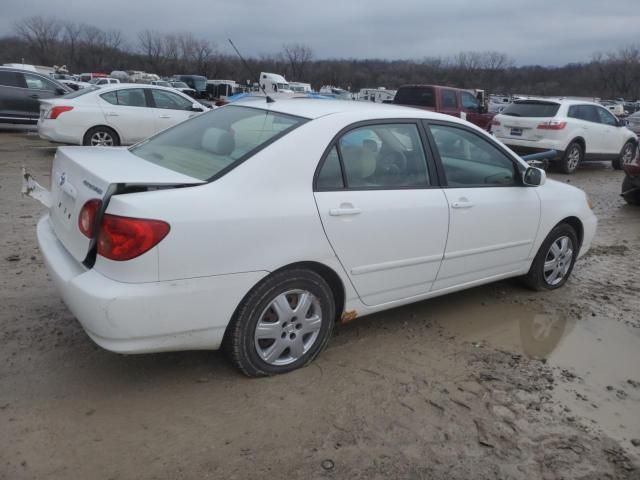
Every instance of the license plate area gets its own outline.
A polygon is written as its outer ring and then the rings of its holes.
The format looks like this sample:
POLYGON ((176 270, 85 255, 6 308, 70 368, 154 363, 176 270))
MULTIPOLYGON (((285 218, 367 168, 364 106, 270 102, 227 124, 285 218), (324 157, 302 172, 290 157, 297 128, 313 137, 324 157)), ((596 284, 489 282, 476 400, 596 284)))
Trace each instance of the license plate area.
POLYGON ((511 136, 522 136, 523 132, 522 128, 511 128, 511 130, 510 132, 511 136))

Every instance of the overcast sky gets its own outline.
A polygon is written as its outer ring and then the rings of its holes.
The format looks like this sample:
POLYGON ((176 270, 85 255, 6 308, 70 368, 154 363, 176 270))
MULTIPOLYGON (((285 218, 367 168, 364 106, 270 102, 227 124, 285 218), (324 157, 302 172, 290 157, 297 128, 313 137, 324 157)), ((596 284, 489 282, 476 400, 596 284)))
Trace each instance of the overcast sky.
POLYGON ((231 37, 246 57, 278 52, 283 43, 294 42, 310 45, 316 58, 407 58, 418 59, 428 56, 445 56, 468 50, 496 50, 507 53, 519 64, 555 65, 589 60, 593 52, 611 50, 640 40, 640 0, 367 0, 162 0, 0 0, 0 35, 11 33, 13 23, 24 16, 41 15, 88 23, 107 29, 121 29, 130 45, 135 46, 137 33, 146 28, 169 32, 188 31, 216 42, 220 51, 232 53, 225 39, 231 37))

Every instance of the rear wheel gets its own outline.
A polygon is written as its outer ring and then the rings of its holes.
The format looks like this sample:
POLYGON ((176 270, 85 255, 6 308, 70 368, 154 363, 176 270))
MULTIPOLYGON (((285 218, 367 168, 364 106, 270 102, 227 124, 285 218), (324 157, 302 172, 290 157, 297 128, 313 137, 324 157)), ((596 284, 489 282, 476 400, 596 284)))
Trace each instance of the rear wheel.
POLYGON ((574 173, 578 166, 582 162, 584 155, 584 150, 581 145, 577 142, 572 142, 567 148, 562 158, 559 163, 562 172, 568 174, 574 173))
POLYGON ((620 170, 624 167, 623 166, 633 161, 636 155, 636 146, 633 141, 629 141, 624 145, 618 158, 614 159, 612 162, 613 169, 620 170))
POLYGON ((523 278, 524 282, 531 288, 535 290, 550 290, 559 288, 565 284, 571 273, 578 253, 579 246, 575 229, 566 223, 561 223, 552 230, 542 244, 528 272, 523 278))
POLYGON ((631 191, 636 185, 633 181, 629 176, 625 176, 622 185, 623 199, 630 205, 640 205, 640 188, 635 190, 631 191), (624 192, 629 192, 625 194, 624 192))
POLYGON ((120 139, 116 132, 112 128, 101 126, 100 126, 89 129, 83 139, 83 145, 88 146, 120 146, 120 139))
POLYGON ((248 376, 255 377, 284 373, 305 366, 315 359, 328 342, 335 322, 336 306, 330 287, 322 277, 313 271, 302 269, 292 269, 278 272, 268 277, 259 284, 248 294, 229 325, 225 338, 225 348, 235 366, 248 376))

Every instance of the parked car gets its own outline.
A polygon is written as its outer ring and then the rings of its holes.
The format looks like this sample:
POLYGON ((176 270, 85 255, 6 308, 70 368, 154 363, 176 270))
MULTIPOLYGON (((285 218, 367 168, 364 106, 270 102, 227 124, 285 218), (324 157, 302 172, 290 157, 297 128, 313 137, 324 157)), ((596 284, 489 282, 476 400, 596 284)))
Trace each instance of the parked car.
POLYGON ((188 87, 192 89, 196 92, 194 98, 206 98, 207 94, 207 78, 203 76, 195 75, 174 75, 174 81, 178 81, 186 83, 188 87))
POLYGON ((433 85, 407 85, 399 87, 392 104, 410 106, 463 118, 485 130, 490 130, 492 120, 495 114, 488 112, 486 106, 480 102, 472 91, 433 85))
POLYGON ((627 123, 627 127, 637 135, 640 134, 640 111, 633 114, 626 118, 627 123))
POLYGON ((621 169, 624 163, 635 157, 638 141, 637 135, 625 127, 626 121, 618 119, 602 106, 597 103, 579 100, 559 99, 528 99, 515 101, 494 118, 492 130, 496 137, 517 153, 532 153, 549 150, 555 150, 559 153, 555 160, 564 173, 573 173, 582 161, 597 160, 611 160, 614 168, 621 169))
POLYGON ((584 192, 564 183, 547 180, 544 171, 530 166, 486 132, 460 119, 415 109, 357 102, 295 99, 227 105, 177 125, 129 149, 60 147, 52 165, 51 209, 36 227, 40 249, 63 299, 94 341, 111 351, 132 353, 192 349, 216 349, 224 344, 234 364, 249 376, 283 373, 308 364, 325 348, 336 320, 360 316, 509 277, 522 276, 535 290, 559 289, 570 276, 575 260, 588 250, 598 224, 584 192))
POLYGON ((121 83, 117 78, 105 77, 101 78, 96 78, 92 79, 89 83, 93 85, 99 86, 101 87, 102 86, 113 85, 121 83))
POLYGON ((69 88, 48 76, 35 72, 5 67, 0 67, 0 123, 36 124, 39 114, 39 100, 61 96, 71 92, 69 88))
POLYGON ((153 80, 155 81, 151 81, 150 84, 153 85, 159 86, 172 88, 172 86, 170 82, 163 80, 153 80))
POLYGON ((625 175, 622 185, 622 190, 621 195, 628 204, 633 205, 640 205, 640 156, 636 156, 633 160, 625 164, 623 167, 625 175))
POLYGON ((67 79, 63 80, 59 80, 59 82, 63 84, 71 90, 75 91, 92 86, 92 84, 87 82, 80 82, 72 80, 68 80, 67 79))
POLYGON ((192 88, 191 88, 185 83, 181 81, 170 81, 170 86, 175 89, 193 98, 197 97, 197 91, 192 88))
POLYGON ((38 123, 38 133, 43 138, 55 142, 93 146, 113 146, 133 144, 208 109, 188 96, 169 88, 154 86, 130 84, 119 84, 105 87, 92 86, 57 99, 42 101, 40 107, 40 119, 38 123))
POLYGON ((617 117, 624 116, 625 114, 624 104, 620 102, 613 101, 607 100, 601 100, 600 105, 604 106, 607 110, 617 117))

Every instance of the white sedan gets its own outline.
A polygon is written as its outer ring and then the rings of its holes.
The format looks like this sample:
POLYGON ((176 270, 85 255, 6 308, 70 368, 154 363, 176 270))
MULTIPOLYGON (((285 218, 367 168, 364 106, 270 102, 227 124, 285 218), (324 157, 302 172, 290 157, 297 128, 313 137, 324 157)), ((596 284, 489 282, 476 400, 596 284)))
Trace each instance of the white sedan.
POLYGON ((41 100, 38 130, 40 137, 55 142, 92 146, 108 146, 131 145, 149 137, 154 134, 207 110, 207 107, 175 89, 156 86, 132 84, 117 84, 103 87, 92 86, 55 99, 41 100))
POLYGON ((226 347, 234 364, 249 376, 271 375, 296 369, 312 361, 327 344, 336 321, 346 320, 509 277, 521 277, 536 290, 558 289, 567 281, 577 258, 588 250, 598 224, 583 190, 548 179, 482 130, 458 118, 410 108, 340 101, 293 99, 269 103, 258 99, 242 104, 225 106, 183 123, 129 149, 60 147, 53 162, 50 212, 36 226, 39 245, 52 276, 65 302, 94 341, 110 351, 131 353, 226 347))

